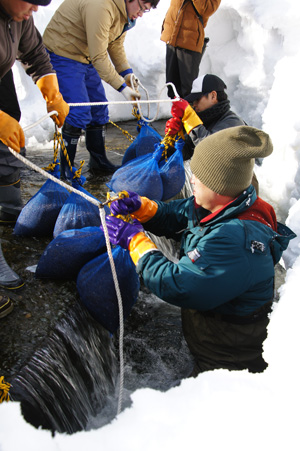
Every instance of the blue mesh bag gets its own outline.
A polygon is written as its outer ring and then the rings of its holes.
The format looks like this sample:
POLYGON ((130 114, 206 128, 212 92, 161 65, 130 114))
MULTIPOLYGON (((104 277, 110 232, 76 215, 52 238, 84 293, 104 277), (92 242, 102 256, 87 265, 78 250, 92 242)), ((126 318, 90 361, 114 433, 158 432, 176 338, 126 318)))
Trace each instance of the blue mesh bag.
POLYGON ((157 131, 156 131, 143 120, 138 121, 139 126, 138 127, 139 133, 131 145, 127 149, 123 157, 122 162, 122 166, 128 162, 133 159, 146 154, 154 152, 154 145, 161 142, 162 138, 157 131))
MULTIPOLYGON (((81 301, 85 306, 93 318, 99 322, 104 328, 113 333, 119 328, 119 307, 110 265, 108 254, 104 253, 88 263, 80 270, 77 279, 77 288, 81 301)), ((123 249, 119 245, 111 249, 113 257, 123 304, 123 318, 127 318, 137 298, 140 287, 139 278, 136 272, 135 266, 132 261, 128 251, 123 249)))
POLYGON ((161 200, 163 195, 163 186, 158 163, 161 158, 161 152, 160 148, 156 152, 138 157, 129 162, 117 170, 113 175, 111 179, 107 184, 108 188, 116 193, 123 190, 128 190, 136 192, 140 195, 148 197, 150 199, 161 200))
MULTIPOLYGON (((54 227, 58 216, 61 209, 70 194, 67 189, 49 179, 48 179, 35 195, 31 198, 23 208, 16 222, 14 229, 14 234, 19 236, 36 237, 41 237, 52 236, 54 227)), ((55 166, 53 170, 48 172, 59 180, 60 175, 59 164, 57 160, 54 161, 55 166)))
POLYGON ((159 163, 160 173, 163 185, 163 195, 161 200, 165 201, 170 199, 180 192, 185 182, 185 173, 183 161, 182 150, 184 143, 184 139, 180 139, 175 142, 175 150, 172 155, 168 156, 167 160, 164 159, 159 163))
POLYGON ((48 244, 38 263, 35 274, 36 278, 67 279, 75 279, 83 266, 90 261, 106 251, 106 245, 103 231, 98 227, 85 227, 87 228, 67 230, 61 233, 48 244))
MULTIPOLYGON (((53 233, 54 238, 58 236, 63 231, 71 229, 80 229, 86 227, 90 227, 94 226, 98 227, 101 225, 101 221, 98 207, 77 193, 73 192, 66 201, 60 211, 56 221, 53 233)), ((90 197, 98 200, 81 186, 85 182, 85 177, 81 176, 80 178, 73 179, 72 184, 73 187, 90 197)), ((107 214, 110 210, 106 207, 107 214)))

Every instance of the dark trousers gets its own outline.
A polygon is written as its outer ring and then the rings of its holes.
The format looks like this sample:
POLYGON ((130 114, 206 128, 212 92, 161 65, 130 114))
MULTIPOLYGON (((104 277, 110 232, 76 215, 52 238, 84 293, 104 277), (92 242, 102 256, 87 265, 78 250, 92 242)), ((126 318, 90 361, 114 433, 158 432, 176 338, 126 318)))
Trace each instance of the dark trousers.
MULTIPOLYGON (((186 97, 191 91, 193 82, 197 77, 199 73, 199 68, 203 53, 193 51, 177 47, 176 48, 168 44, 167 43, 166 52, 166 82, 172 82, 177 90, 178 95, 182 98, 186 97)), ((172 87, 168 86, 168 95, 170 98, 174 98, 175 94, 172 87)))
POLYGON ((12 70, 10 69, 8 73, 1 79, 0 84, 0 109, 11 116, 19 122, 21 115, 21 113, 17 96, 14 83, 12 70))
POLYGON ((262 355, 263 351, 263 343, 267 337, 267 327, 269 323, 269 319, 268 314, 271 309, 270 302, 261 309, 257 318, 248 320, 248 317, 240 318, 240 321, 235 321, 231 317, 223 318, 218 315, 210 315, 210 312, 204 312, 188 309, 182 309, 182 321, 183 331, 186 341, 195 361, 192 376, 196 377, 199 373, 220 368, 231 370, 242 370, 247 369, 251 372, 263 372, 268 366, 264 360, 262 355))
MULTIPOLYGON (((14 214, 14 213, 18 214, 22 207, 22 203, 20 189, 20 168, 24 166, 20 161, 11 154, 7 146, 5 146, 0 140, 0 211, 2 210, 8 213, 14 214)), ((12 69, 0 80, 0 109, 11 116, 18 121, 20 120, 21 114, 14 83, 12 69)))

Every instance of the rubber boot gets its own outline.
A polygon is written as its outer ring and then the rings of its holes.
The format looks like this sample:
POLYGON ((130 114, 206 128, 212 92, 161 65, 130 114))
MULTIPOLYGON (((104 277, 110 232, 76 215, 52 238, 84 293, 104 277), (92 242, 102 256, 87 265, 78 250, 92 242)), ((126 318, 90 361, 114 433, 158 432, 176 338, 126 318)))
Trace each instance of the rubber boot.
POLYGON ((8 289, 16 289, 21 288, 24 284, 23 280, 13 271, 7 263, 3 255, 2 251, 1 242, 0 243, 0 287, 8 289))
MULTIPOLYGON (((81 128, 75 127, 65 122, 62 129, 62 135, 66 148, 69 159, 72 166, 74 165, 74 161, 76 153, 77 146, 81 133, 81 128)), ((72 174, 68 163, 64 154, 63 150, 61 148, 60 153, 60 165, 61 179, 67 179, 72 180, 73 175, 72 174)))
POLYGON ((105 145, 105 139, 106 125, 98 125, 96 126, 87 126, 86 131, 86 147, 90 154, 89 168, 92 170, 99 170, 103 172, 112 174, 120 167, 113 164, 108 160, 106 156, 105 145))
POLYGON ((19 179, 17 182, 9 185, 4 185, 0 186, 0 225, 13 225, 15 224, 23 206, 21 196, 20 183, 19 179))

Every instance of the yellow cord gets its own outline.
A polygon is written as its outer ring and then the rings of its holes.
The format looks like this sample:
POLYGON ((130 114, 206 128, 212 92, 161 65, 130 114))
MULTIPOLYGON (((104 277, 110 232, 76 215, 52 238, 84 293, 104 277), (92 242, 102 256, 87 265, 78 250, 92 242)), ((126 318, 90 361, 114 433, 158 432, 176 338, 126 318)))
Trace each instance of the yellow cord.
POLYGON ((1 376, 0 379, 0 403, 4 402, 5 401, 9 401, 10 399, 9 395, 10 383, 5 382, 4 380, 4 376, 1 376))
POLYGON ((128 140, 133 141, 135 140, 135 137, 131 135, 130 134, 129 132, 125 130, 120 127, 115 123, 113 121, 109 120, 110 123, 120 130, 123 134, 128 140))

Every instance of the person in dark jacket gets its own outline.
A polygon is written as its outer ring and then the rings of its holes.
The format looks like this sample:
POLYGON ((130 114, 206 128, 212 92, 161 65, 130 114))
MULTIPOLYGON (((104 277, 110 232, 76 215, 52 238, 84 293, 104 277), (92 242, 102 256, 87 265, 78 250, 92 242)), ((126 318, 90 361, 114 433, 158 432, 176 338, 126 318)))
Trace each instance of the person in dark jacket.
POLYGON ((203 140, 197 145, 191 161, 193 197, 175 200, 166 203, 150 200, 133 193, 111 204, 112 215, 132 214, 133 221, 129 223, 115 216, 106 217, 109 236, 112 244, 128 249, 137 271, 142 276, 145 286, 161 299, 182 309, 182 325, 184 335, 195 362, 193 376, 205 371, 220 368, 235 370, 247 369, 251 372, 262 372, 268 367, 262 355, 274 294, 274 265, 279 262, 282 254, 295 234, 284 225, 277 222, 273 207, 258 197, 251 183, 255 158, 269 156, 273 150, 270 137, 262 131, 248 126, 239 126, 217 132, 203 140), (180 257, 177 263, 167 259, 147 236, 143 228, 152 233, 181 241, 180 257))
MULTIPOLYGON (((13 79, 12 67, 17 59, 23 63, 28 75, 30 75, 39 88, 46 102, 48 112, 55 110, 59 114, 52 117, 56 124, 61 128, 68 113, 69 109, 60 92, 56 75, 42 41, 41 35, 34 25, 32 13, 38 10, 38 5, 48 5, 51 0, 33 0, 29 3, 22 0, 0 0, 0 225, 14 224, 22 208, 22 203, 20 187, 20 168, 23 164, 9 151, 8 146, 17 152, 25 151, 25 135, 19 123, 21 114, 13 79)), ((20 288, 25 282, 9 267, 3 255, 0 244, 0 286, 11 290, 20 288)), ((0 296, 0 318, 9 313, 12 309, 11 301, 5 296, 0 296)))
POLYGON ((185 159, 191 158, 195 147, 201 140, 212 134, 224 129, 241 125, 246 125, 246 122, 230 109, 230 102, 225 91, 227 87, 224 81, 214 74, 205 74, 197 78, 193 83, 191 93, 182 100, 178 102, 174 102, 171 110, 172 118, 167 121, 164 133, 173 135, 177 133, 184 127, 186 133, 185 137, 186 143, 184 149, 185 155, 185 159), (188 119, 183 116, 183 112, 189 115, 188 119))
MULTIPOLYGON (((167 121, 165 129, 165 134, 174 135, 178 133, 184 128, 185 132, 185 142, 182 151, 184 161, 189 160, 192 156, 196 145, 203 139, 218 131, 232 127, 243 125, 247 125, 245 121, 230 109, 230 102, 225 91, 227 87, 223 80, 213 74, 207 74, 198 77, 194 82, 191 93, 185 98, 173 103, 171 111, 173 117, 167 121)), ((189 181, 190 169, 187 161, 185 168, 187 179, 184 188, 186 192, 184 197, 188 197, 191 193, 191 187, 189 181)), ((254 172, 252 183, 259 195, 259 184, 254 172)))

